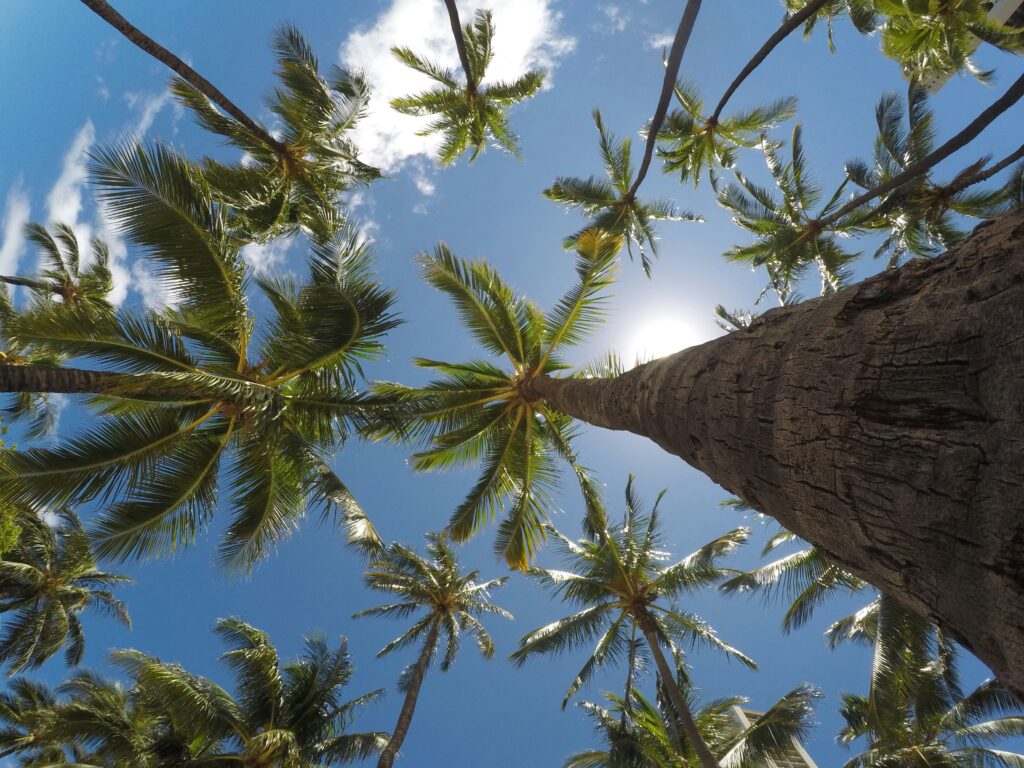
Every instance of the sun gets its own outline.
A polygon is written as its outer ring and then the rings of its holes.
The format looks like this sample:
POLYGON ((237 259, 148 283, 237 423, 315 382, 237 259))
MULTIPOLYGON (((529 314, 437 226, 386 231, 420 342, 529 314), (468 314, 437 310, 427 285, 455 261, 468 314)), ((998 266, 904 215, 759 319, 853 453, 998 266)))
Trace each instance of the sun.
POLYGON ((678 316, 663 315, 651 318, 642 319, 635 327, 621 351, 621 358, 624 365, 631 367, 636 363, 656 359, 692 346, 703 341, 695 330, 693 324, 678 316))

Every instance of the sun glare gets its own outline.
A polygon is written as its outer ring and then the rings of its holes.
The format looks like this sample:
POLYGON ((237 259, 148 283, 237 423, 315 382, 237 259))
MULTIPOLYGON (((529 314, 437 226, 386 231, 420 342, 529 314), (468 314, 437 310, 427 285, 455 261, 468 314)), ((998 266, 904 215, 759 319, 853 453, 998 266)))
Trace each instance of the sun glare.
POLYGON ((694 345, 702 341, 694 330, 691 324, 678 317, 663 316, 641 321, 622 350, 622 363, 631 368, 636 362, 643 362, 661 357, 694 345))

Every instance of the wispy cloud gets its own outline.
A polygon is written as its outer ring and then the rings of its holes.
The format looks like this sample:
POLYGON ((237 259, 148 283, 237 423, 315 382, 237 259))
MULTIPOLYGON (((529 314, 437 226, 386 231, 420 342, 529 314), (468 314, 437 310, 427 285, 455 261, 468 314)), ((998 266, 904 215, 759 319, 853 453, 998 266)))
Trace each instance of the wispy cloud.
POLYGON ((240 252, 242 257, 257 274, 279 267, 285 263, 287 254, 292 243, 288 238, 280 238, 265 244, 250 243, 243 247, 240 252))
POLYGON ((660 33, 651 36, 646 40, 645 45, 646 48, 654 50, 671 47, 674 40, 673 34, 669 33, 660 33))
POLYGON ((141 140, 149 130, 158 114, 170 101, 170 92, 165 90, 161 92, 149 94, 137 92, 125 92, 124 98, 132 111, 136 114, 136 118, 127 130, 128 134, 141 140))
POLYGON ((615 4, 610 3, 599 7, 605 18, 605 23, 596 25, 598 30, 607 34, 615 34, 625 31, 631 18, 630 14, 619 6, 615 4))
POLYGON ((8 192, 6 200, 3 224, 3 239, 0 245, 0 274, 8 275, 15 274, 22 254, 25 247, 24 226, 29 221, 30 211, 30 204, 20 178, 13 184, 8 192))
MULTIPOLYGON (((427 120, 396 113, 388 104, 394 98, 429 88, 431 81, 401 64, 390 52, 391 46, 406 46, 444 66, 458 69, 459 63, 445 9, 442 3, 426 3, 421 0, 392 0, 370 27, 354 30, 342 44, 340 58, 343 65, 363 72, 374 91, 369 114, 355 129, 354 136, 364 160, 389 172, 396 172, 408 159, 419 156, 432 157, 436 152, 439 140, 437 136, 417 136, 426 126, 427 120)), ((552 9, 552 0, 479 0, 475 3, 459 2, 459 9, 464 21, 470 21, 473 7, 493 10, 496 33, 494 47, 495 57, 488 71, 488 80, 511 80, 533 68, 551 71, 559 59, 574 50, 575 41, 559 32, 560 14, 552 9)))

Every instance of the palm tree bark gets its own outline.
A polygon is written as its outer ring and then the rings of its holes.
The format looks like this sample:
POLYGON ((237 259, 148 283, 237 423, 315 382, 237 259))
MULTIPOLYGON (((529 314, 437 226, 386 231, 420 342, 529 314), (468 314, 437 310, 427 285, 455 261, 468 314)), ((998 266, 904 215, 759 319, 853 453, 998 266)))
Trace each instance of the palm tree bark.
POLYGON ((652 625, 650 618, 640 618, 639 625, 653 656, 663 684, 673 706, 680 718, 684 732, 704 768, 718 768, 718 762, 710 751, 699 731, 688 704, 677 683, 675 672, 667 663, 652 625))
POLYGON ((399 750, 406 736, 412 720, 419 692, 428 666, 436 645, 439 631, 439 626, 436 621, 431 627, 409 681, 402 707, 394 730, 388 743, 379 756, 377 768, 391 768, 399 750))
POLYGON ((176 55, 162 46, 133 25, 105 0, 80 0, 89 8, 136 46, 175 72, 242 124, 254 135, 259 137, 266 145, 280 154, 286 152, 287 148, 273 137, 234 103, 215 86, 176 55))
POLYGON ((455 0, 445 0, 446 7, 459 58, 467 81, 467 88, 470 93, 476 93, 476 83, 471 68, 465 44, 464 33, 455 0))
POLYGON ((644 435, 707 474, 714 481, 818 547, 849 570, 939 624, 983 660, 1017 696, 1024 694, 1024 516, 1020 511, 1024 475, 1024 209, 980 225, 961 246, 931 261, 917 260, 825 297, 768 311, 747 328, 607 379, 534 379, 525 393, 590 424, 644 435))
POLYGON ((73 394, 104 394, 122 376, 118 374, 91 370, 38 365, 18 365, 0 364, 0 392, 64 393, 73 394))

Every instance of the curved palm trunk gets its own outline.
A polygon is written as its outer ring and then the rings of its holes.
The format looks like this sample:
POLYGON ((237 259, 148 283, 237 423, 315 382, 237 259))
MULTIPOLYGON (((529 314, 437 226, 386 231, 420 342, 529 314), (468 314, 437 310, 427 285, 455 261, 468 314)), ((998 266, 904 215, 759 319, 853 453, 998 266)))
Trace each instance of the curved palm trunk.
POLYGON ((647 364, 612 379, 535 379, 527 393, 589 424, 645 435, 822 550, 849 570, 940 625, 982 659, 1019 696, 1024 690, 1024 479, 1024 209, 980 226, 960 247, 932 261, 917 260, 826 297, 768 311, 750 327, 647 364))
POLYGON ((133 25, 105 0, 80 0, 89 8, 136 46, 175 72, 246 127, 250 131, 270 147, 279 152, 284 152, 286 148, 269 134, 211 83, 177 56, 162 46, 133 25))
POLYGON ((702 766, 706 768, 718 768, 718 762, 710 751, 699 731, 690 709, 676 681, 675 671, 669 667, 649 620, 638 622, 654 659, 663 683, 673 706, 680 717, 685 735, 694 749, 702 766))
POLYGON ((0 364, 0 392, 24 392, 41 393, 48 392, 73 394, 75 393, 100 394, 107 392, 117 379, 122 378, 119 374, 90 370, 37 365, 14 365, 0 364))
POLYGON ((377 768, 391 768, 410 727, 422 682, 438 639, 438 625, 436 621, 432 626, 410 679, 409 684, 395 728, 389 741, 379 757, 377 768))

